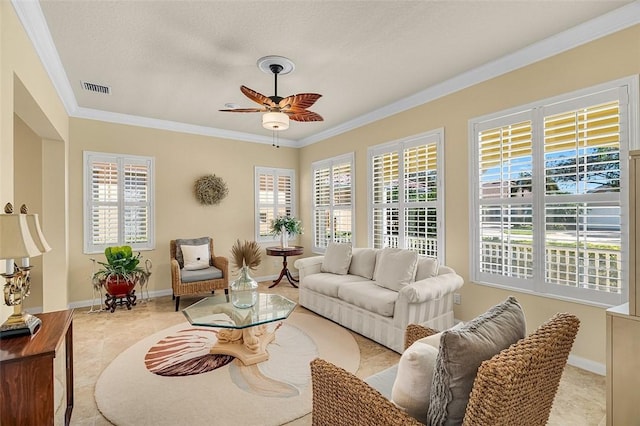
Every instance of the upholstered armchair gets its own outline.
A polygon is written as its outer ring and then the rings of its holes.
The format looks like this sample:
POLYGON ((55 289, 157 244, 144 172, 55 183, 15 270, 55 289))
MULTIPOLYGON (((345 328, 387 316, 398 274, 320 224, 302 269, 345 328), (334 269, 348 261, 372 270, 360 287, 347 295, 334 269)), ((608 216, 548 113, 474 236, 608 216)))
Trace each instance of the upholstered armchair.
POLYGON ((228 295, 229 275, 228 258, 220 256, 215 256, 213 240, 207 237, 193 239, 178 239, 170 241, 171 272, 173 296, 176 302, 175 308, 178 312, 181 296, 208 292, 212 293, 216 290, 224 290, 228 295))
MULTIPOLYGON (((468 426, 517 426, 546 425, 550 412, 567 359, 579 327, 579 319, 572 314, 557 314, 541 326, 533 333, 513 344, 488 360, 481 363, 474 380, 462 424, 468 426)), ((402 410, 380 392, 354 375, 322 359, 315 359, 311 364, 313 396, 312 424, 317 426, 324 425, 344 426, 361 425, 419 425, 423 424, 402 410)), ((407 348, 417 340, 435 333, 435 331, 412 323, 406 328, 405 343, 407 348)))

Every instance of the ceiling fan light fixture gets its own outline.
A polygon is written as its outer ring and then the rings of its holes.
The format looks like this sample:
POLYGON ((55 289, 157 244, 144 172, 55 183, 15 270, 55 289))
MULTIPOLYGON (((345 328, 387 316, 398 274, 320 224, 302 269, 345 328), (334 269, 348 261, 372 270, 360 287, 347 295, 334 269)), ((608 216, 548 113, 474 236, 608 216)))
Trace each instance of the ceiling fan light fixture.
POLYGON ((280 112, 267 112, 262 117, 262 124, 264 128, 270 130, 274 131, 278 131, 285 130, 289 128, 289 117, 287 114, 280 112))

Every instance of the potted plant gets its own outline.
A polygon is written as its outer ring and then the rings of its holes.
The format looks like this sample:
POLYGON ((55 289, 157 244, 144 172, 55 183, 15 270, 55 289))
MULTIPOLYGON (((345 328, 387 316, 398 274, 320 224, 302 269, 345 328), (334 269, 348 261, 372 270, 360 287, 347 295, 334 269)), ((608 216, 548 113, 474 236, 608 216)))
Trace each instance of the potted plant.
POLYGON ((105 256, 108 262, 97 262, 104 267, 94 273, 93 280, 100 283, 111 296, 123 296, 129 294, 140 280, 147 278, 147 272, 138 266, 140 262, 140 253, 134 255, 130 246, 114 246, 105 248, 105 256))
POLYGON ((281 247, 288 247, 288 242, 289 236, 293 236, 304 233, 303 232, 302 224, 300 220, 294 217, 288 216, 279 216, 271 221, 271 234, 275 236, 281 236, 281 247))

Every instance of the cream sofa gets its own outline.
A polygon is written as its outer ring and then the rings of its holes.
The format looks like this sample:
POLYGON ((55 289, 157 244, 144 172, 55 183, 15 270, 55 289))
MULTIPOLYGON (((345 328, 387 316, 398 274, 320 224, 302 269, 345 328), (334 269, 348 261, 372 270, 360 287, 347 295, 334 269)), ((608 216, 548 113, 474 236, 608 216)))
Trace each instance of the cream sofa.
POLYGON ((448 329, 454 325, 453 305, 453 293, 463 285, 463 279, 447 266, 437 264, 437 259, 419 256, 408 250, 387 248, 383 249, 355 248, 341 244, 330 244, 324 256, 318 256, 299 259, 294 264, 299 271, 299 302, 302 306, 388 347, 399 353, 404 350, 404 331, 409 323, 420 324, 438 330, 448 329))

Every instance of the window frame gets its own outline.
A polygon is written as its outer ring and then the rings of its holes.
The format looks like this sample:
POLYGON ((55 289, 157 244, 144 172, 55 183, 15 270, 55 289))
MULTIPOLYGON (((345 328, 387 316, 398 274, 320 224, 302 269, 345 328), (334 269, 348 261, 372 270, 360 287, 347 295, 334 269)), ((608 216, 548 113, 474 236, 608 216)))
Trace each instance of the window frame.
MULTIPOLYGON (((296 194, 296 173, 294 169, 255 166, 254 171, 254 198, 255 216, 254 229, 255 241, 259 243, 271 243, 279 241, 279 237, 271 235, 260 236, 260 223, 261 225, 260 212, 262 206, 272 206, 274 218, 278 216, 278 212, 280 208, 286 208, 290 205, 291 217, 297 217, 296 201, 297 199, 296 194), (279 176, 288 176, 291 180, 290 193, 291 204, 278 204, 277 188, 277 184, 274 185, 276 192, 274 195, 274 205, 260 202, 260 175, 271 175, 276 183, 279 176)), ((289 235, 290 240, 297 237, 289 235)))
MULTIPOLYGON (((445 264, 446 245, 445 230, 445 154, 444 150, 445 136, 444 127, 374 146, 368 147, 368 202, 367 206, 368 214, 368 246, 373 248, 375 243, 374 228, 374 210, 380 205, 390 206, 397 204, 400 217, 402 210, 408 207, 434 206, 436 210, 437 258, 440 264, 445 264), (416 202, 410 203, 400 199, 400 194, 404 199, 404 150, 431 144, 436 146, 436 185, 437 197, 436 201, 416 202), (399 176, 398 181, 398 203, 374 203, 374 168, 373 163, 374 157, 395 152, 398 157, 399 176)), ((404 232, 406 225, 406 220, 399 221, 398 237, 399 247, 406 248, 406 242, 404 238, 404 232)))
POLYGON ((83 250, 85 254, 103 253, 107 247, 127 245, 131 246, 133 250, 140 251, 155 250, 155 157, 145 156, 87 151, 83 151, 83 250), (91 239, 93 224, 91 216, 93 203, 92 196, 92 164, 99 161, 116 163, 118 195, 116 204, 118 213, 117 243, 94 244, 91 239), (125 224, 124 215, 126 205, 138 205, 139 203, 125 202, 125 188, 124 169, 126 164, 146 164, 149 179, 147 184, 148 200, 144 203, 149 211, 147 227, 148 239, 143 243, 133 243, 125 241, 125 224))
MULTIPOLYGON (((313 162, 311 166, 311 187, 312 237, 312 252, 318 254, 324 254, 327 248, 316 245, 317 237, 316 232, 317 228, 316 217, 316 212, 319 208, 316 205, 316 181, 315 179, 316 171, 323 169, 329 169, 330 179, 331 181, 329 191, 329 203, 327 207, 323 207, 322 210, 328 210, 331 217, 333 217, 336 210, 351 210, 351 243, 355 245, 356 237, 355 194, 355 154, 352 152, 330 158, 313 162), (333 180, 331 178, 334 167, 345 164, 349 164, 350 170, 350 196, 351 202, 347 208, 346 205, 334 205, 334 192, 335 188, 333 180)), ((336 241, 333 234, 329 242, 336 241)))
MULTIPOLYGON (((469 270, 471 280, 478 284, 601 307, 615 306, 628 301, 629 279, 629 229, 628 194, 629 183, 628 164, 629 150, 637 149, 638 121, 638 76, 631 76, 541 100, 524 105, 470 119, 468 125, 469 165, 470 173, 469 270), (611 197, 589 194, 565 195, 561 196, 547 194, 546 184, 544 119, 559 113, 589 108, 612 99, 619 100, 619 129, 620 186, 618 203, 620 211, 620 222, 621 290, 619 294, 559 284, 546 278, 545 258, 546 246, 545 208, 561 202, 563 198, 580 204, 608 201, 611 197), (521 279, 508 276, 482 273, 480 269, 481 230, 480 211, 480 182, 479 133, 484 130, 515 123, 524 117, 531 118, 532 136, 532 177, 533 193, 529 198, 532 210, 532 236, 533 274, 531 278, 521 279)), ((496 198, 496 203, 512 204, 508 198, 496 198)))

